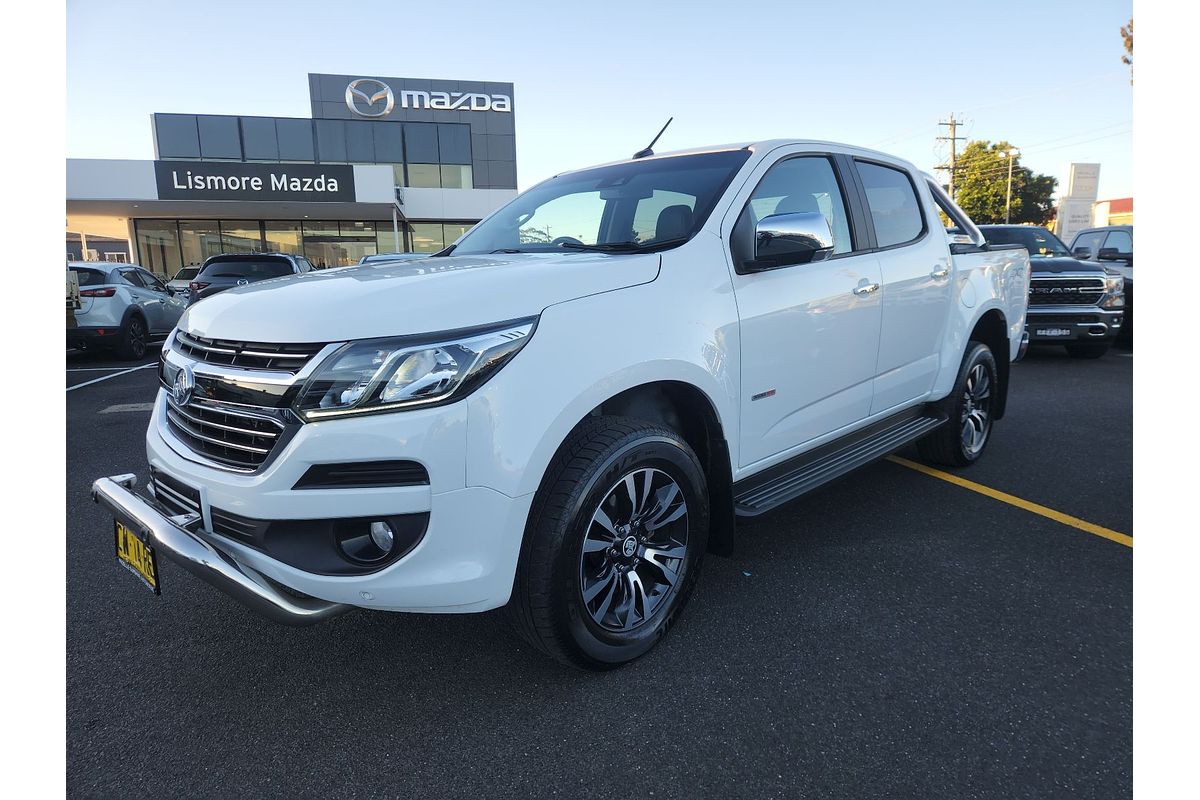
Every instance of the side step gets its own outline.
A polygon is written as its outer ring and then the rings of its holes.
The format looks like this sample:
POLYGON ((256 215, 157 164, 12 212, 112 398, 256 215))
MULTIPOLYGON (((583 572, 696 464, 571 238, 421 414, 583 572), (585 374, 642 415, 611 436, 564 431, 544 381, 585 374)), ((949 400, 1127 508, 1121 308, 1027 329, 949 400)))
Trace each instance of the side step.
POLYGON ((946 417, 927 410, 917 409, 915 413, 908 412, 897 417, 889 418, 840 440, 832 442, 734 484, 735 513, 740 516, 756 516, 809 492, 830 481, 892 452, 926 435, 946 422, 946 417))

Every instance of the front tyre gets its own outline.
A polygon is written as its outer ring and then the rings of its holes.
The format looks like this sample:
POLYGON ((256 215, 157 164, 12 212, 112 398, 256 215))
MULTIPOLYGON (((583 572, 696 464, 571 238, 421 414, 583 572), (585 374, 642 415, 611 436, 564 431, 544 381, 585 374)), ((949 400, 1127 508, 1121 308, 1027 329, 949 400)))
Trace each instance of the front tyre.
POLYGON ((971 341, 953 390, 939 405, 947 415, 949 421, 917 443, 920 454, 926 460, 949 466, 967 466, 980 458, 990 438, 998 386, 998 374, 995 359, 989 347, 981 342, 971 341))
POLYGON ((591 670, 613 669, 646 653, 665 635, 685 604, 695 584, 707 542, 709 513, 705 476, 696 455, 678 433, 654 423, 622 417, 594 417, 579 425, 563 445, 545 475, 531 509, 508 614, 518 632, 535 647, 565 663, 591 670))

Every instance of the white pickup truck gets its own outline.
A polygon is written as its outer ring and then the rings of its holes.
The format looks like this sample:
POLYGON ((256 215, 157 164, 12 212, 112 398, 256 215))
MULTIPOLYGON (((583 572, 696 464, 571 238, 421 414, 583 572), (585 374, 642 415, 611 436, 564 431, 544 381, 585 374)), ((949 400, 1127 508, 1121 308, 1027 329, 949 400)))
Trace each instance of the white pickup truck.
POLYGON ((547 654, 583 668, 608 669, 645 654, 669 629, 695 586, 706 551, 730 552, 739 516, 755 516, 913 441, 927 460, 964 467, 980 457, 1005 409, 1011 362, 1021 357, 1030 272, 1025 249, 991 246, 933 180, 906 162, 874 151, 824 142, 781 140, 641 157, 555 176, 523 193, 431 259, 303 274, 229 290, 190 307, 162 349, 161 383, 147 435, 150 481, 141 495, 132 474, 98 479, 92 493, 115 517, 118 560, 158 592, 160 554, 277 621, 308 624, 356 607, 389 611, 476 612, 505 606, 520 633, 547 654))

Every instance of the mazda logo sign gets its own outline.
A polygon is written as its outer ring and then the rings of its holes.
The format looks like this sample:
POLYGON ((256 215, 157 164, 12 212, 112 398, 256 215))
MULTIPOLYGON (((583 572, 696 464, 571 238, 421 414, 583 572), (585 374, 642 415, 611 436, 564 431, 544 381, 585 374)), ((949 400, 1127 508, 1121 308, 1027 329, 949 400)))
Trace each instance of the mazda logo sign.
POLYGON ((177 406, 185 406, 190 402, 195 386, 194 374, 190 366, 184 366, 177 373, 172 384, 171 395, 172 399, 177 406))
POLYGON ((351 112, 362 117, 375 118, 387 116, 393 110, 395 103, 395 98, 391 88, 379 80, 368 78, 361 78, 352 81, 348 84, 345 95, 345 102, 351 112))

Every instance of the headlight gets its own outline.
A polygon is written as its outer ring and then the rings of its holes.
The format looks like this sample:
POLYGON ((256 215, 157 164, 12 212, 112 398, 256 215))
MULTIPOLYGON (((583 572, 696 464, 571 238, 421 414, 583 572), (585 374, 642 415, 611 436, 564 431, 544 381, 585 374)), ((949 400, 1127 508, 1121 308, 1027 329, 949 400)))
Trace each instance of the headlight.
POLYGON ((1105 285, 1106 297, 1103 303, 1104 307, 1108 308, 1123 307, 1125 303, 1123 294, 1124 284, 1124 277, 1118 274, 1114 275, 1109 274, 1105 278, 1105 285))
POLYGON ((327 358, 304 385, 294 406, 297 413, 307 420, 397 410, 458 400, 482 384, 522 348, 535 328, 536 317, 482 329, 474 329, 448 338, 410 337, 364 340, 348 343, 327 358))

